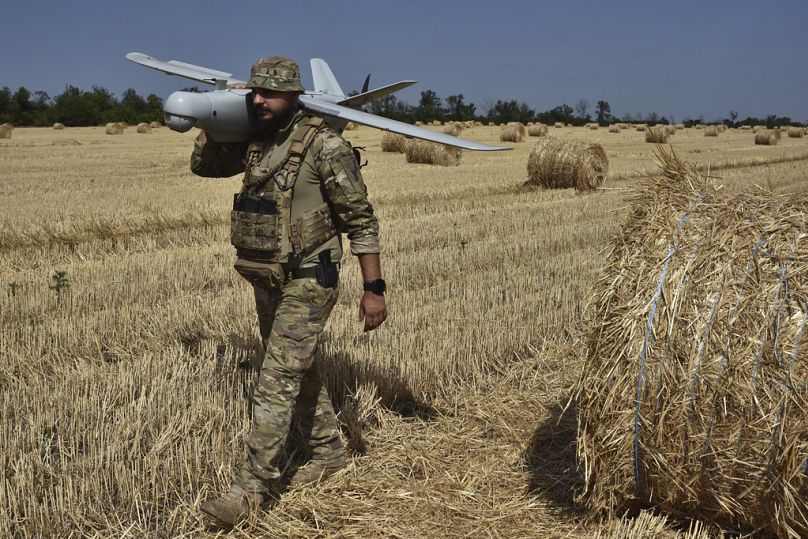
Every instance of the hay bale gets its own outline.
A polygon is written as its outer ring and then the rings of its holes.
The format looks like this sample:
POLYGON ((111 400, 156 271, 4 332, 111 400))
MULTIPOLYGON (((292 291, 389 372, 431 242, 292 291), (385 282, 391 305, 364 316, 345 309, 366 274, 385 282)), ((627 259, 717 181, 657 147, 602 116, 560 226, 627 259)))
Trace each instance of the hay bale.
POLYGON ((613 125, 609 126, 608 132, 611 133, 620 133, 621 129, 619 125, 617 124, 611 124, 613 125))
POLYGON ((709 126, 705 129, 705 131, 704 136, 709 137, 716 137, 719 135, 719 131, 717 127, 713 125, 709 126))
POLYGON ((521 137, 524 138, 526 134, 526 132, 525 125, 520 122, 508 122, 505 126, 515 127, 518 131, 521 137))
POLYGON ((521 134, 516 126, 505 126, 501 129, 500 136, 500 141, 520 143, 523 141, 523 134, 521 134))
POLYGON ((779 142, 779 137, 775 136, 774 132, 766 130, 764 131, 759 131, 754 134, 755 145, 775 145, 779 142))
POLYGON ((13 129, 8 127, 4 124, 0 126, 0 139, 9 139, 11 138, 13 129))
POLYGON ((757 125, 753 127, 753 133, 757 133, 759 131, 768 129, 767 126, 763 125, 757 125))
POLYGON ((162 127, 162 125, 160 122, 156 121, 153 121, 149 124, 152 129, 156 129, 162 127))
POLYGON ((723 124, 718 124, 716 127, 719 133, 722 133, 726 131, 727 130, 727 126, 723 124))
POLYGON ((452 136, 459 136, 463 130, 463 126, 458 123, 450 123, 444 128, 443 133, 448 134, 452 136))
POLYGON ((116 124, 121 128, 125 130, 127 127, 128 129, 128 124, 125 122, 117 122, 116 124))
POLYGON ((139 123, 136 127, 136 132, 140 134, 150 134, 151 132, 151 128, 149 123, 139 123))
POLYGON ((442 126, 443 124, 444 123, 438 120, 433 120, 431 124, 433 126, 442 126))
POLYGON ((347 131, 356 130, 359 128, 359 124, 353 122, 349 122, 345 125, 344 130, 347 131))
POLYGON ((683 124, 679 123, 681 124, 675 124, 675 129, 678 130, 684 130, 685 128, 684 124, 683 124))
POLYGON ((577 191, 588 192, 600 187, 608 174, 608 160, 605 152, 600 144, 546 137, 538 140, 532 148, 527 161, 528 180, 525 185, 534 185, 546 188, 565 188, 574 187, 577 191))
POLYGON ((808 335, 802 335, 808 320, 808 276, 804 263, 808 254, 808 198, 802 193, 789 198, 771 193, 745 194, 731 198, 709 183, 708 178, 660 148, 660 175, 645 182, 629 202, 634 209, 615 239, 585 320, 588 335, 585 365, 578 386, 578 451, 587 484, 582 498, 591 509, 621 515, 648 503, 669 514, 714 521, 734 529, 759 530, 784 537, 808 537, 808 345, 808 335))
POLYGON ((415 121, 415 125, 418 126, 422 126, 425 124, 421 121, 415 121))
POLYGON ((599 128, 599 124, 595 123, 592 123, 588 125, 588 128, 591 130, 598 130, 599 128))
POLYGON ((119 135, 123 134, 124 128, 117 123, 108 123, 105 127, 105 133, 108 135, 119 135))
POLYGON ((803 136, 803 129, 798 127, 790 127, 787 132, 789 138, 802 138, 803 136))
POLYGON ((412 139, 407 141, 405 152, 407 162, 417 164, 427 164, 445 166, 453 166, 459 164, 462 154, 461 149, 448 146, 429 142, 417 139, 412 139))
POLYGON ((391 132, 385 132, 382 137, 381 146, 383 152, 404 153, 406 152, 407 139, 405 136, 391 132))
POLYGON ((555 122, 554 124, 554 128, 562 128, 564 127, 564 123, 562 122, 555 122))
POLYGON ((57 122, 52 125, 52 129, 57 130, 63 130, 65 127, 66 126, 62 123, 57 122))
POLYGON ((752 130, 752 127, 748 125, 741 125, 739 129, 745 131, 752 130))
POLYGON ((705 128, 705 125, 703 124, 697 124, 693 127, 700 130, 705 128))
POLYGON ((548 133, 548 127, 543 124, 536 124, 538 125, 529 126, 527 130, 529 136, 533 137, 537 137, 546 136, 548 133))
POLYGON ((665 125, 664 128, 669 136, 675 135, 676 133, 676 127, 672 125, 665 125))
POLYGON ((11 123, 7 122, 6 122, 2 124, 2 127, 4 127, 8 129, 13 131, 14 127, 11 123))
POLYGON ((643 132, 647 130, 647 126, 644 124, 639 124, 635 126, 636 131, 641 132, 643 132))
POLYGON ((645 141, 649 143, 668 143, 669 134, 665 126, 655 126, 645 130, 645 141))

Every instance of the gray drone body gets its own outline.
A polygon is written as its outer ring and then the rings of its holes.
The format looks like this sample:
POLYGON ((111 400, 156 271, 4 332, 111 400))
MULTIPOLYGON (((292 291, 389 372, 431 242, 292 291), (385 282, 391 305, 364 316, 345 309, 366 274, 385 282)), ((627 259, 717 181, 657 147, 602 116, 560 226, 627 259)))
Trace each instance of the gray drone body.
MULTIPOLYGON (((170 129, 185 133, 193 127, 202 128, 210 138, 218 142, 245 142, 250 139, 254 123, 254 115, 250 100, 251 91, 243 89, 227 89, 228 84, 245 83, 228 73, 177 61, 161 61, 139 52, 131 52, 125 56, 133 62, 173 75, 216 86, 216 90, 202 93, 182 91, 173 92, 164 102, 165 122, 170 129)), ((366 103, 412 85, 416 81, 403 81, 372 90, 348 97, 344 94, 325 60, 315 58, 310 60, 315 90, 304 92, 300 97, 301 106, 315 114, 320 115, 339 133, 349 121, 402 134, 406 136, 471 150, 491 151, 512 149, 508 147, 496 147, 483 144, 367 113, 357 109, 366 103)))

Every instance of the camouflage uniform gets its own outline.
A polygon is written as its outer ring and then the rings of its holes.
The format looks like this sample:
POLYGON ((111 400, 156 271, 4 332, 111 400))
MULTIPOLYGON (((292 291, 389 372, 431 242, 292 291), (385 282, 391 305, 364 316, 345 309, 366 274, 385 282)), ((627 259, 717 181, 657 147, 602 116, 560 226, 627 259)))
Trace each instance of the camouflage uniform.
MULTIPOLYGON (((253 425, 246 445, 247 459, 237 477, 237 484, 249 491, 263 491, 284 474, 290 443, 297 433, 308 442, 306 451, 320 459, 342 457, 342 451, 335 414, 329 397, 319 377, 315 351, 318 340, 338 296, 339 286, 325 288, 313 277, 288 279, 291 271, 316 265, 320 251, 330 250, 331 260, 338 261, 342 258, 341 231, 348 235, 352 254, 379 253, 378 224, 350 144, 328 127, 323 126, 318 131, 303 158, 288 202, 289 222, 295 223, 327 204, 328 215, 320 218, 332 221, 336 231, 323 241, 300 252, 290 252, 287 238, 277 240, 278 251, 269 253, 268 260, 281 263, 287 279, 279 288, 253 284, 260 329, 265 353, 253 396, 253 425)), ((218 144, 210 139, 205 143, 196 142, 191 160, 191 169, 195 174, 206 177, 225 177, 245 172, 244 194, 282 200, 270 174, 284 163, 294 130, 311 118, 307 112, 298 110, 290 125, 269 139, 252 141, 248 144, 218 144)), ((285 91, 301 91, 296 63, 273 56, 255 63, 248 86, 285 91)), ((284 230, 265 230, 267 237, 288 235, 284 230)), ((250 258, 251 251, 237 246, 237 255, 250 258)))

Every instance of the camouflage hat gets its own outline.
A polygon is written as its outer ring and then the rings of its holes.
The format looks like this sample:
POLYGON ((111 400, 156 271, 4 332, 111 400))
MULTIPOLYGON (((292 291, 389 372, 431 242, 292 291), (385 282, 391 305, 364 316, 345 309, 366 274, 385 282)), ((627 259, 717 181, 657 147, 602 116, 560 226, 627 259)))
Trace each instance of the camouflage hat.
POLYGON ((292 92, 303 92, 304 90, 300 81, 300 72, 298 64, 289 58, 278 56, 273 56, 260 59, 253 64, 251 70, 250 78, 247 84, 247 88, 263 88, 269 90, 292 92))

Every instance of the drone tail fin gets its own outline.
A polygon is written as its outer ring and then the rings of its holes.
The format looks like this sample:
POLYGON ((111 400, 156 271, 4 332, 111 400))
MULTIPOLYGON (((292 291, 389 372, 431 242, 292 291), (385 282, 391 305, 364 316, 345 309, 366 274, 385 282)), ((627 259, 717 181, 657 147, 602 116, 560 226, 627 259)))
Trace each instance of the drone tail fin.
POLYGON ((327 63, 322 59, 318 58, 314 58, 310 60, 315 91, 334 96, 344 96, 344 93, 327 63))

